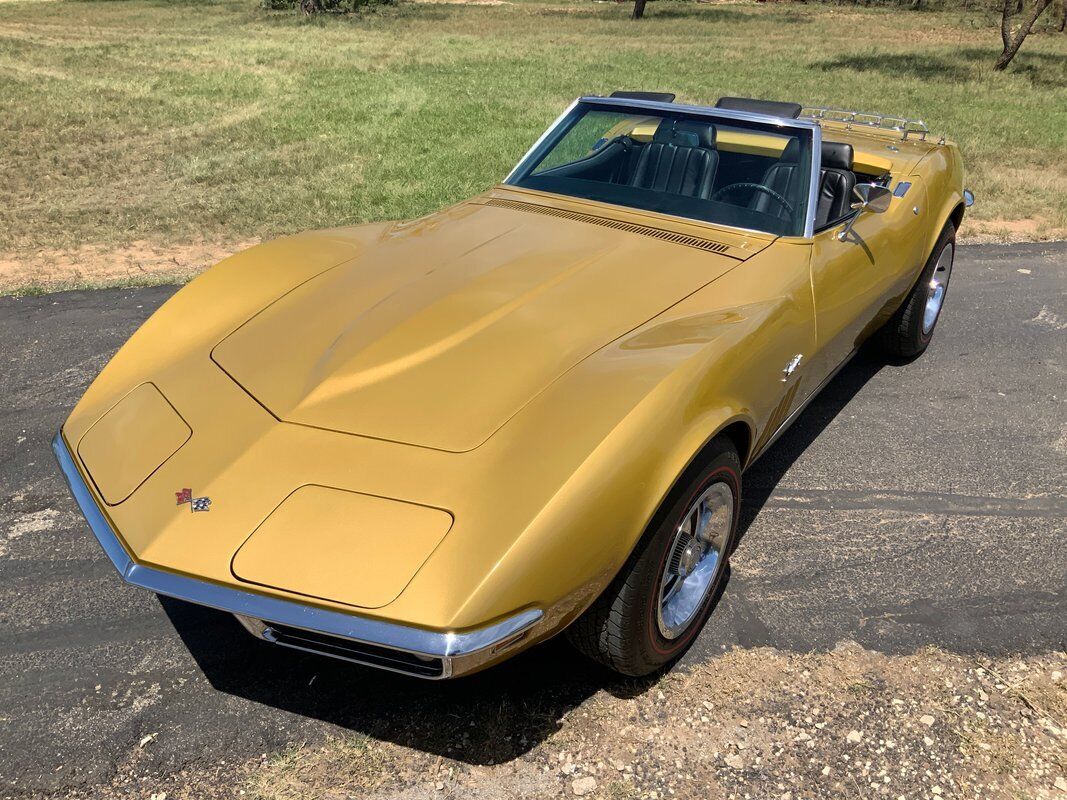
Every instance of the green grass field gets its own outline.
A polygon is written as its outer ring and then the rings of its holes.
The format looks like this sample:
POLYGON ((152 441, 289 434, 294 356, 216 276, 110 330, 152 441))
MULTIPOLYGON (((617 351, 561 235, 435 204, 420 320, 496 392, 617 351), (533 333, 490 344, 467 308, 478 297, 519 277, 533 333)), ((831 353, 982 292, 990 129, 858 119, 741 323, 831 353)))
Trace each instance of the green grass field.
POLYGON ((164 247, 190 241, 233 242, 317 227, 420 215, 483 189, 501 179, 534 138, 574 96, 623 88, 670 89, 687 101, 712 101, 722 94, 749 95, 920 116, 961 144, 978 198, 971 230, 1003 228, 1034 236, 1060 235, 1067 223, 1067 34, 1034 34, 1006 74, 990 71, 1000 41, 991 15, 977 12, 919 12, 805 5, 652 3, 644 23, 630 22, 628 4, 527 2, 491 6, 406 3, 359 15, 306 19, 292 12, 264 12, 252 0, 210 3, 150 2, 0 2, 0 249, 10 257, 83 246, 120 247, 138 239, 164 247))

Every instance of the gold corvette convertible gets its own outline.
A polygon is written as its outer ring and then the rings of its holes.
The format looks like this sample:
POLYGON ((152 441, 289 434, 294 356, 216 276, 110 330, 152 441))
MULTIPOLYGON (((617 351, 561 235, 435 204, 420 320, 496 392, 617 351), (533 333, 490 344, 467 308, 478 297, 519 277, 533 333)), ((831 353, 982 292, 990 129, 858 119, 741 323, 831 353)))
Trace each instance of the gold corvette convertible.
POLYGON ((735 539, 744 470, 760 456, 865 340, 873 336, 895 358, 916 357, 931 341, 951 274, 956 229, 973 197, 963 188, 959 150, 915 121, 733 97, 708 107, 675 104, 672 95, 621 94, 577 99, 541 137, 500 186, 426 218, 305 233, 255 247, 221 262, 174 295, 123 347, 86 392, 53 442, 60 465, 96 537, 125 580, 152 591, 231 612, 253 634, 272 642, 425 678, 450 678, 488 666, 564 629, 578 649, 623 674, 646 675, 678 658, 707 621, 735 539))

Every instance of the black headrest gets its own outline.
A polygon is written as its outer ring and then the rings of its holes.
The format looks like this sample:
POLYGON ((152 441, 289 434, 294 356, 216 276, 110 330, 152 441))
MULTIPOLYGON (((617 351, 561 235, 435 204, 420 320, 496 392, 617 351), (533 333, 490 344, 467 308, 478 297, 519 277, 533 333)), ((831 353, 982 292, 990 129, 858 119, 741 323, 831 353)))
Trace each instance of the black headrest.
POLYGON ((779 162, 784 163, 798 163, 800 154, 800 140, 796 137, 791 137, 779 158, 779 162))
POLYGON ((849 144, 823 141, 821 147, 821 168, 852 170, 854 159, 853 147, 849 144))
POLYGON ((660 92, 634 91, 616 91, 611 93, 610 97, 614 98, 643 100, 669 103, 674 101, 676 95, 674 93, 660 92))
POLYGON ((660 124, 653 137, 653 141, 659 142, 670 143, 676 146, 691 147, 703 146, 709 148, 714 147, 715 139, 714 126, 708 123, 703 123, 691 120, 678 120, 664 119, 660 124))
POLYGON ((721 97, 716 104, 717 108, 789 118, 798 118, 802 110, 802 105, 795 103, 735 97, 721 97))

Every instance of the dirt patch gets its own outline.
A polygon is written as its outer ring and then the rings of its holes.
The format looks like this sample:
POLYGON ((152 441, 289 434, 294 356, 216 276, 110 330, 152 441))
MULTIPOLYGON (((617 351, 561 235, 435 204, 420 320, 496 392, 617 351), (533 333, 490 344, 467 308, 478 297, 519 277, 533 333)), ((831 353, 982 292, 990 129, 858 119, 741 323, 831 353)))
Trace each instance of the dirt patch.
POLYGON ((138 241, 121 248, 110 248, 97 245, 86 245, 73 250, 40 250, 28 253, 0 253, 0 292, 9 292, 28 288, 55 289, 79 286, 99 286, 130 283, 156 283, 167 280, 185 281, 231 254, 256 244, 255 240, 227 243, 197 242, 178 245, 167 245, 138 241))
POLYGON ((1038 219, 1009 220, 1003 219, 966 219, 960 232, 959 241, 964 244, 989 244, 1050 241, 1067 239, 1067 229, 1057 228, 1038 218, 1038 219))
MULTIPOLYGON (((231 242, 198 241, 182 244, 170 244, 136 241, 125 247, 112 247, 90 244, 74 249, 43 249, 30 252, 0 252, 0 293, 125 285, 140 285, 170 282, 180 283, 188 280, 229 255, 257 244, 259 239, 231 242)), ((1048 226, 1043 220, 979 220, 967 219, 960 233, 960 244, 980 244, 1067 240, 1067 230, 1048 226)), ((472 2, 478 4, 497 4, 502 0, 418 0, 430 3, 472 2)))
MULTIPOLYGON (((0 252, 0 293, 32 290, 45 290, 186 281, 229 255, 257 244, 258 239, 226 243, 200 241, 183 244, 166 244, 138 241, 121 248, 90 245, 64 250, 39 250, 27 253, 0 252)), ((977 244, 1055 240, 1067 238, 1067 230, 1049 228, 1039 220, 967 220, 959 238, 962 244, 977 244)), ((494 4, 500 0, 473 0, 477 3, 494 4)), ((419 0, 423 2, 453 2, 453 0, 419 0)))
POLYGON ((610 685, 560 716, 547 739, 527 742, 522 715, 536 713, 530 709, 471 710, 470 719, 434 719, 431 711, 417 725, 447 727, 449 746, 442 755, 360 735, 351 735, 269 756, 226 772, 174 775, 159 780, 125 775, 110 796, 126 797, 132 784, 140 798, 166 791, 169 800, 236 795, 269 800, 354 798, 378 799, 590 797, 611 800, 626 798, 935 798, 1066 798, 1067 657, 1062 653, 1018 659, 989 660, 930 650, 907 656, 885 656, 846 642, 830 653, 805 656, 771 649, 735 650, 693 669, 676 671, 660 679, 610 685), (485 741, 490 750, 470 746, 473 740, 485 741))

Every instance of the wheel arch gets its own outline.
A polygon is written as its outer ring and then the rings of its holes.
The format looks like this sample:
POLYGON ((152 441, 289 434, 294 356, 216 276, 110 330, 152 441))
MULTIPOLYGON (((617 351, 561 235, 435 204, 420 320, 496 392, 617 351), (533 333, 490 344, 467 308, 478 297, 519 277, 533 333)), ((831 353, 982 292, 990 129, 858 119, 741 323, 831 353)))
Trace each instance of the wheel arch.
MULTIPOLYGON (((907 289, 887 307, 894 312, 898 310, 921 278, 923 271, 948 224, 951 222, 958 232, 965 210, 965 204, 961 199, 940 221, 933 231, 924 246, 922 259, 912 281, 908 282, 907 289)), ((887 312, 887 318, 892 316, 892 312, 887 312)))
POLYGON ((698 468, 716 440, 723 438, 728 439, 736 450, 742 469, 746 468, 754 439, 754 427, 752 421, 743 415, 737 415, 718 425, 710 435, 706 436, 701 444, 689 457, 677 472, 666 491, 662 495, 657 509, 663 504, 691 470, 698 468))
MULTIPOLYGON (((964 203, 960 201, 947 213, 939 220, 939 224, 935 227, 925 249, 922 267, 924 267, 933 254, 933 252, 949 224, 953 225, 955 231, 958 231, 963 218, 965 207, 964 203)), ((920 268, 916 281, 922 275, 922 268, 920 268)))
POLYGON ((725 425, 706 442, 693 461, 698 463, 701 455, 716 438, 726 437, 733 443, 743 469, 746 467, 752 454, 752 446, 754 439, 753 430, 749 422, 740 418, 725 425))
MULTIPOLYGON (((951 221, 953 224, 955 229, 958 231, 962 223, 966 207, 965 202, 962 201, 957 203, 955 207, 950 214, 947 221, 951 221)), ((940 230, 944 230, 944 224, 943 223, 940 230)))
POLYGON ((946 226, 950 221, 959 231, 966 209, 966 199, 964 191, 964 170, 958 149, 953 145, 938 149, 921 163, 926 168, 919 171, 926 176, 929 206, 935 213, 933 226, 929 229, 922 262, 926 263, 932 253, 946 226))
POLYGON ((714 427, 713 432, 704 438, 700 446, 691 453, 680 469, 675 470, 672 478, 659 493, 659 497, 651 513, 645 521, 640 533, 633 541, 620 569, 623 568, 648 533, 658 522, 660 517, 669 507, 672 498, 694 471, 699 469, 716 442, 724 438, 728 439, 737 452, 742 471, 747 466, 754 440, 754 426, 751 420, 744 415, 738 414, 714 427))
POLYGON ((674 498, 705 462, 710 453, 714 451, 717 442, 727 439, 737 452, 742 472, 750 459, 754 438, 754 423, 747 417, 739 413, 714 427, 712 433, 706 436, 679 469, 675 470, 672 479, 664 482, 658 494, 658 500, 642 526, 639 533, 630 543, 624 557, 603 586, 596 592, 588 596, 585 602, 573 609, 562 628, 566 627, 584 613, 604 592, 609 591, 621 574, 625 573, 649 535, 654 533, 665 514, 669 513, 674 498))

